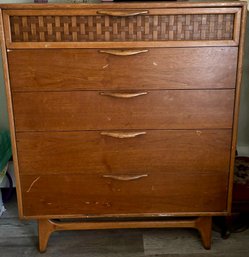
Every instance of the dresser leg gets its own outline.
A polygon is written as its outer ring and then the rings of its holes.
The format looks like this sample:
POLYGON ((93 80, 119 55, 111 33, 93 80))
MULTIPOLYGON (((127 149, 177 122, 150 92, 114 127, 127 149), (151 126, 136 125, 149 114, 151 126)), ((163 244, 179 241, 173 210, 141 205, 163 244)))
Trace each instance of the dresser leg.
POLYGON ((53 225, 50 221, 51 220, 45 219, 41 219, 39 220, 38 221, 38 228, 39 246, 39 250, 41 253, 46 251, 48 241, 51 234, 54 230, 54 226, 53 225))
POLYGON ((52 220, 46 219, 42 219, 38 220, 39 238, 39 252, 45 252, 46 250, 48 241, 50 236, 52 232, 56 231, 69 230, 81 230, 104 229, 141 228, 188 228, 194 228, 198 230, 201 236, 202 242, 205 249, 210 249, 211 247, 212 217, 197 217, 199 218, 175 220, 155 221, 141 221, 137 222, 133 221, 122 221, 116 222, 110 221, 104 222, 59 222, 52 220))
POLYGON ((199 232, 201 236, 202 242, 203 245, 205 249, 209 250, 211 247, 211 243, 212 225, 212 217, 198 217, 196 221, 196 228, 199 232))

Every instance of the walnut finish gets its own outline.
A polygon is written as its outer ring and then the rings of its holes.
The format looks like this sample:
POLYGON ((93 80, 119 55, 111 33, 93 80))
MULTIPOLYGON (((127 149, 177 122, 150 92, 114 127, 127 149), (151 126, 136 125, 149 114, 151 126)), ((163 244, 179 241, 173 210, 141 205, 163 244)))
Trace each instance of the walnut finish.
POLYGON ((46 50, 42 49, 36 50, 12 50, 8 53, 11 84, 13 91, 52 91, 65 90, 69 91, 74 90, 118 90, 151 89, 199 89, 222 88, 235 88, 236 82, 237 56, 238 47, 222 47, 188 48, 184 48, 152 48, 145 52, 130 56, 117 56, 100 52, 104 49, 57 50, 53 49, 46 50))
POLYGON ((155 90, 117 91, 82 91, 60 92, 35 92, 13 93, 13 104, 15 112, 15 117, 16 131, 62 131, 69 130, 132 129, 199 129, 232 128, 234 93, 234 89, 229 90, 155 90), (60 118, 63 112, 63 119, 60 118), (74 116, 77 112, 77 118, 74 116))
MULTIPOLYGON (((55 14, 49 16, 25 15, 25 12, 11 13, 10 18, 11 36, 12 42, 104 42, 109 41, 113 42, 126 41, 171 41, 186 40, 190 41, 197 40, 233 40, 235 13, 213 14, 210 9, 202 9, 199 14, 163 14, 161 9, 157 11, 161 14, 156 16, 157 10, 152 10, 124 11, 107 11, 109 10, 95 11, 97 15, 90 15, 86 16, 82 15, 63 16, 55 14), (211 13, 202 14, 209 11, 211 13)), ((185 9, 184 10, 178 9, 179 13, 183 12, 188 13, 192 10, 185 9)))
POLYGON ((53 4, 1 5, 0 23, 6 88, 8 100, 20 217, 37 219, 39 224, 39 250, 45 252, 50 234, 56 230, 154 227, 179 227, 194 228, 199 231, 205 248, 211 248, 211 215, 227 215, 230 210, 234 160, 237 130, 239 98, 246 12, 246 4, 242 2, 175 3, 171 2, 131 3, 60 5, 53 4), (84 220, 72 222, 53 222, 52 218, 84 218, 84 220), (172 220, 167 220, 166 216, 172 216, 172 220))
MULTIPOLYGON (((195 171, 206 172, 213 174, 229 169, 230 150, 231 130, 135 130, 135 137, 125 137, 121 138, 105 135, 106 131, 53 132, 41 132, 17 133, 20 174, 64 174, 85 173, 128 174, 145 174, 149 171, 158 171, 163 172, 174 171, 181 174, 195 171)), ((124 135, 130 134, 130 130, 118 131, 124 135)))
MULTIPOLYGON (((110 217, 126 215, 131 217, 135 215, 154 215, 161 216, 176 213, 180 216, 188 212, 197 213, 201 214, 207 212, 224 212, 226 209, 226 190, 228 178, 227 172, 224 168, 224 171, 213 173, 198 171, 194 171, 177 175, 173 172, 160 172, 153 170, 144 171, 144 173, 137 172, 133 180, 121 180, 104 176, 112 173, 110 171, 102 174, 46 174, 38 173, 35 175, 21 175, 21 181, 23 188, 23 195, 24 216, 36 218, 43 216, 48 217, 59 218, 62 212, 65 218, 73 215, 85 217, 92 216, 103 216, 110 217)), ((124 173, 125 175, 131 177, 131 174, 124 173)))
POLYGON ((4 19, 6 23, 7 29, 6 39, 8 47, 15 48, 38 47, 42 45, 45 47, 64 47, 67 45, 83 47, 90 43, 97 46, 103 42, 108 43, 114 42, 120 47, 124 43, 131 43, 142 42, 149 46, 155 46, 154 43, 158 46, 165 42, 169 46, 171 42, 175 42, 178 46, 182 45, 180 41, 186 41, 193 45, 195 43, 200 46, 210 43, 213 45, 238 45, 239 33, 237 24, 241 21, 241 8, 179 8, 156 8, 152 6, 147 9, 140 9, 137 5, 133 10, 126 9, 114 10, 110 9, 106 6, 102 9, 100 4, 99 9, 93 8, 82 8, 82 10, 69 10, 66 17, 64 11, 58 10, 47 10, 46 12, 33 10, 9 10, 4 12, 4 19))

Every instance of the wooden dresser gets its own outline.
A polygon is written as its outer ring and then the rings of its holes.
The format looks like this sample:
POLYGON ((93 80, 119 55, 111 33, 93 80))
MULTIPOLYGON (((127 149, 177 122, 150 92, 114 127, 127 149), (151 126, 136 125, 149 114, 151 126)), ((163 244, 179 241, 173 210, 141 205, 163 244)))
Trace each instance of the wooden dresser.
POLYGON ((245 2, 211 2, 207 3, 175 2, 148 3, 76 4, 32 4, 28 5, 10 4, 1 5, 1 40, 16 176, 20 218, 38 219, 40 251, 45 251, 50 234, 56 230, 122 228, 176 227, 195 228, 200 232, 204 247, 208 249, 211 244, 211 216, 216 215, 225 215, 230 212, 233 175, 233 169, 236 141, 246 9, 245 2))

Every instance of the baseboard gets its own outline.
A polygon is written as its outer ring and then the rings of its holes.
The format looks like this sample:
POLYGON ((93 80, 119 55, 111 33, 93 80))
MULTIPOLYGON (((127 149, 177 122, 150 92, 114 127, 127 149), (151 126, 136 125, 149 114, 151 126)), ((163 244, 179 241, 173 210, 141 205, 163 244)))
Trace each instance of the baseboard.
POLYGON ((246 146, 237 146, 237 148, 238 156, 242 156, 249 157, 249 145, 244 145, 246 146))

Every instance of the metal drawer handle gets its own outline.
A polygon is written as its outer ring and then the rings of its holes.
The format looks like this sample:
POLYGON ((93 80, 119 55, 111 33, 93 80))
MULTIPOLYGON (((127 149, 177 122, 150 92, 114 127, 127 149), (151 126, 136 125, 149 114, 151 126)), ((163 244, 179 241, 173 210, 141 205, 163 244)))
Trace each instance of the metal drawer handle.
POLYGON ((97 11, 97 14, 104 15, 113 16, 124 17, 135 16, 144 14, 148 14, 150 12, 147 10, 120 10, 116 11, 110 10, 101 10, 97 11))
POLYGON ((110 178, 116 180, 127 181, 136 180, 141 178, 146 177, 149 175, 147 174, 144 174, 140 175, 131 176, 127 175, 115 175, 117 176, 113 175, 103 175, 104 178, 110 178))
POLYGON ((101 132, 100 134, 102 135, 111 137, 116 138, 124 139, 128 138, 132 138, 136 137, 140 135, 144 135, 147 133, 145 132, 101 132))
POLYGON ((116 50, 115 49, 111 50, 101 50, 98 52, 103 53, 114 55, 117 56, 129 56, 138 54, 143 53, 149 52, 148 51, 148 49, 138 50, 118 50, 120 49, 116 50))
POLYGON ((148 93, 149 92, 144 92, 132 93, 128 93, 112 92, 100 92, 100 95, 104 96, 108 96, 116 98, 132 98, 144 95, 147 95, 148 93))

